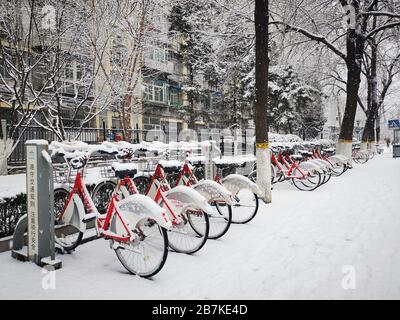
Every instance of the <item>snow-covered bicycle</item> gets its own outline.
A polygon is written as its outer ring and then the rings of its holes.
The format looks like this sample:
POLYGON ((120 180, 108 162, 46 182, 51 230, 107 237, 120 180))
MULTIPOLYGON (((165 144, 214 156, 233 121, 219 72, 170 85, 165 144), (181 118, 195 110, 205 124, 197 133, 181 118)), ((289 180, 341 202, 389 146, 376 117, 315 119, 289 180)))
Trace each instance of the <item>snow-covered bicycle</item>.
MULTIPOLYGON (((76 248, 81 242, 87 223, 94 220, 97 236, 110 240, 110 246, 115 252, 120 262, 130 273, 145 277, 151 277, 160 271, 164 265, 167 258, 168 239, 166 229, 171 229, 172 223, 167 217, 165 209, 158 206, 147 197, 138 194, 129 196, 120 201, 116 195, 111 197, 105 213, 99 213, 87 189, 82 177, 82 172, 88 162, 89 156, 84 154, 68 160, 69 168, 77 171, 73 187, 69 189, 61 187, 54 190, 54 207, 55 221, 58 228, 56 232, 56 241, 65 251, 70 251, 76 248)), ((56 150, 52 155, 57 155, 65 158, 66 154, 63 150, 56 150)))
MULTIPOLYGON (((231 205, 227 206, 223 201, 219 201, 216 203, 216 207, 219 212, 226 206, 232 213, 232 223, 244 224, 254 219, 258 211, 259 205, 259 201, 258 197, 259 191, 257 185, 249 180, 248 178, 234 173, 226 175, 223 173, 227 171, 235 171, 237 164, 233 164, 226 161, 222 161, 219 159, 215 161, 217 173, 214 177, 214 182, 229 191, 231 199, 231 205)), ((202 179, 204 176, 204 165, 197 162, 197 165, 193 165, 187 160, 180 169, 170 174, 169 178, 171 185, 190 185, 194 187, 204 184, 212 183, 202 179)))
MULTIPOLYGON (((156 171, 153 180, 143 176, 135 177, 137 173, 137 165, 134 163, 115 163, 111 164, 115 174, 115 179, 108 179, 96 185, 93 191, 93 198, 96 205, 104 210, 104 205, 113 194, 117 194, 121 198, 128 197, 132 194, 136 194, 140 193, 144 194, 165 209, 169 220, 172 221, 172 226, 168 230, 168 236, 169 246, 175 251, 183 253, 191 254, 200 250, 205 244, 209 234, 209 222, 208 213, 213 210, 209 205, 204 197, 194 190, 188 187, 170 188, 164 179, 157 179, 164 174, 161 170, 156 171), (148 191, 146 185, 151 182, 148 191)), ((117 158, 129 161, 134 153, 127 148, 123 148, 117 158), (128 156, 123 156, 124 151, 128 156)))

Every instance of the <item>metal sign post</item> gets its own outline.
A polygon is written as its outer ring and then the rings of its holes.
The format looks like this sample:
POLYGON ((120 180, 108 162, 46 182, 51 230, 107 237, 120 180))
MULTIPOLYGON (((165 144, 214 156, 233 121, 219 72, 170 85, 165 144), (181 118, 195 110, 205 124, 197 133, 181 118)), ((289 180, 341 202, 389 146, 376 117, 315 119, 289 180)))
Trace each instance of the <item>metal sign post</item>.
POLYGON ((393 140, 392 144, 393 152, 393 157, 396 158, 400 158, 400 144, 398 140, 398 134, 400 131, 400 119, 392 119, 388 121, 388 127, 393 130, 393 140))
POLYGON ((213 180, 214 178, 214 168, 212 160, 213 154, 213 142, 209 142, 211 143, 206 143, 202 145, 202 153, 203 153, 205 157, 204 172, 204 178, 207 180, 213 180))
POLYGON ((51 160, 47 152, 48 148, 48 142, 44 140, 31 140, 26 142, 26 152, 27 156, 26 165, 27 215, 21 218, 14 233, 14 244, 12 256, 20 260, 31 261, 40 266, 50 265, 56 268, 61 268, 61 261, 55 259, 54 217, 53 180, 51 160), (23 244, 24 233, 27 229, 27 250, 23 250, 22 246, 23 244))

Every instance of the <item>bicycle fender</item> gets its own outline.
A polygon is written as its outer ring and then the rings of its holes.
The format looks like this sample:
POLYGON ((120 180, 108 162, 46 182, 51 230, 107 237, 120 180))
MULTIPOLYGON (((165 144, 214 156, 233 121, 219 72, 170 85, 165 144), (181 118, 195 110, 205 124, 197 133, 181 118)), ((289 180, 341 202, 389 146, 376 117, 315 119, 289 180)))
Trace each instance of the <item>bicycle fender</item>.
POLYGON ((222 183, 224 187, 230 191, 233 195, 237 195, 238 192, 242 189, 249 189, 255 194, 259 196, 261 196, 261 191, 257 185, 248 178, 244 176, 237 174, 232 174, 222 179, 222 183))
POLYGON ((325 164, 323 163, 318 162, 320 161, 316 161, 316 159, 312 159, 305 161, 312 164, 313 164, 321 170, 323 171, 324 170, 327 168, 325 164))
POLYGON ((339 163, 349 163, 349 158, 348 160, 345 156, 341 155, 334 155, 330 157, 329 156, 329 161, 336 163, 334 164, 339 163))
POLYGON ((315 163, 316 162, 318 163, 326 169, 331 168, 332 166, 328 161, 320 159, 313 159, 315 163))
POLYGON ((214 181, 210 180, 203 180, 192 186, 192 188, 193 188, 197 191, 209 201, 214 200, 220 200, 225 202, 229 205, 233 204, 232 198, 233 194, 224 186, 214 181))
POLYGON ((143 225, 145 223, 150 219, 154 220, 162 227, 166 229, 171 229, 173 225, 171 220, 168 217, 165 209, 156 204, 153 200, 146 196, 138 194, 134 194, 118 202, 116 206, 116 209, 120 216, 121 216, 122 220, 118 219, 115 225, 116 233, 121 234, 127 233, 123 224, 124 222, 128 228, 128 229, 132 230, 143 225))
POLYGON ((204 196, 194 189, 190 187, 184 186, 177 186, 166 192, 164 195, 167 199, 173 202, 182 204, 181 212, 185 206, 186 208, 190 206, 194 208, 200 209, 209 214, 211 214, 213 211, 212 207, 209 205, 208 201, 204 196))
POLYGON ((319 171, 321 170, 319 166, 316 165, 316 164, 309 161, 306 161, 302 162, 298 165, 300 169, 306 170, 306 171, 310 172, 315 171, 319 171))
POLYGON ((78 229, 82 232, 85 232, 86 228, 86 223, 83 222, 85 211, 82 201, 78 195, 79 194, 73 194, 71 199, 62 217, 62 221, 67 224, 73 225, 74 227, 78 229))

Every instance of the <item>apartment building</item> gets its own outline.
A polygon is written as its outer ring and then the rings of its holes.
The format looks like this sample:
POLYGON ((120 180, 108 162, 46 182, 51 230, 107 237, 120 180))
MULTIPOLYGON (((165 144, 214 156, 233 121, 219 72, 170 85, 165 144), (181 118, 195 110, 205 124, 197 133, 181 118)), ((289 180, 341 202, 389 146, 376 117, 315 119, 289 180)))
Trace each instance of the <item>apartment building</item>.
MULTIPOLYGON (((182 87, 188 74, 187 67, 180 61, 179 54, 181 40, 178 36, 173 38, 169 36, 168 8, 155 8, 148 20, 144 34, 144 45, 132 53, 136 39, 130 39, 122 20, 114 26, 115 30, 106 30, 107 21, 96 21, 97 7, 90 1, 82 0, 76 2, 72 1, 69 8, 72 19, 69 23, 74 24, 76 29, 66 28, 58 47, 49 49, 50 44, 54 45, 55 38, 48 29, 39 27, 37 34, 33 32, 29 47, 25 49, 27 55, 48 55, 37 64, 29 76, 36 93, 40 93, 41 111, 34 116, 37 122, 47 125, 46 121, 55 123, 62 122, 64 127, 121 128, 121 110, 128 94, 132 99, 132 105, 123 116, 129 119, 130 127, 146 130, 159 129, 173 135, 188 127, 188 116, 184 108, 188 103, 187 95, 182 87), (96 34, 97 47, 91 47, 83 36, 82 28, 86 32, 96 34), (91 19, 86 21, 83 15, 76 15, 73 11, 81 11, 83 7, 93 11, 91 19), (139 61, 132 67, 132 55, 137 55, 139 61), (54 77, 57 85, 49 85, 49 77, 54 77), (126 82, 135 77, 134 86, 126 82), (101 53, 102 59, 98 61, 101 53)), ((8 91, 5 83, 13 81, 9 76, 5 62, 0 53, 0 93, 4 102, 0 102, 0 118, 10 118, 9 106, 13 92, 8 91)), ((204 76, 198 75, 198 81, 209 94, 209 97, 196 104, 195 109, 214 114, 213 105, 222 99, 218 88, 213 88, 204 76)), ((23 34, 29 27, 29 1, 21 1, 19 18, 13 20, 13 25, 16 29, 21 28, 23 34)), ((35 10, 36 23, 40 24, 50 8, 45 1, 37 1, 35 10)), ((216 117, 209 116, 216 120, 210 122, 200 117, 195 119, 195 129, 206 127, 223 127, 223 123, 216 117)), ((4 25, 7 13, 2 9, 1 15, 0 32, 4 48, 8 25, 4 25)), ((140 19, 137 12, 133 12, 133 19, 140 19)), ((32 93, 27 90, 27 101, 32 93)))

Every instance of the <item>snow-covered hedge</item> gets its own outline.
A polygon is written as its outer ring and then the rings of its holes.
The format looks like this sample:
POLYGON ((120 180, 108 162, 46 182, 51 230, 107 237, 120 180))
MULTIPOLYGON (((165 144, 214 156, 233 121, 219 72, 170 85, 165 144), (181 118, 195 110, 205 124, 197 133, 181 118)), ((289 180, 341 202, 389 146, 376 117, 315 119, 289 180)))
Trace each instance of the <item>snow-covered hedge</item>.
POLYGON ((12 235, 18 221, 20 217, 26 213, 26 194, 21 193, 13 197, 9 197, 0 199, 0 238, 12 235))

